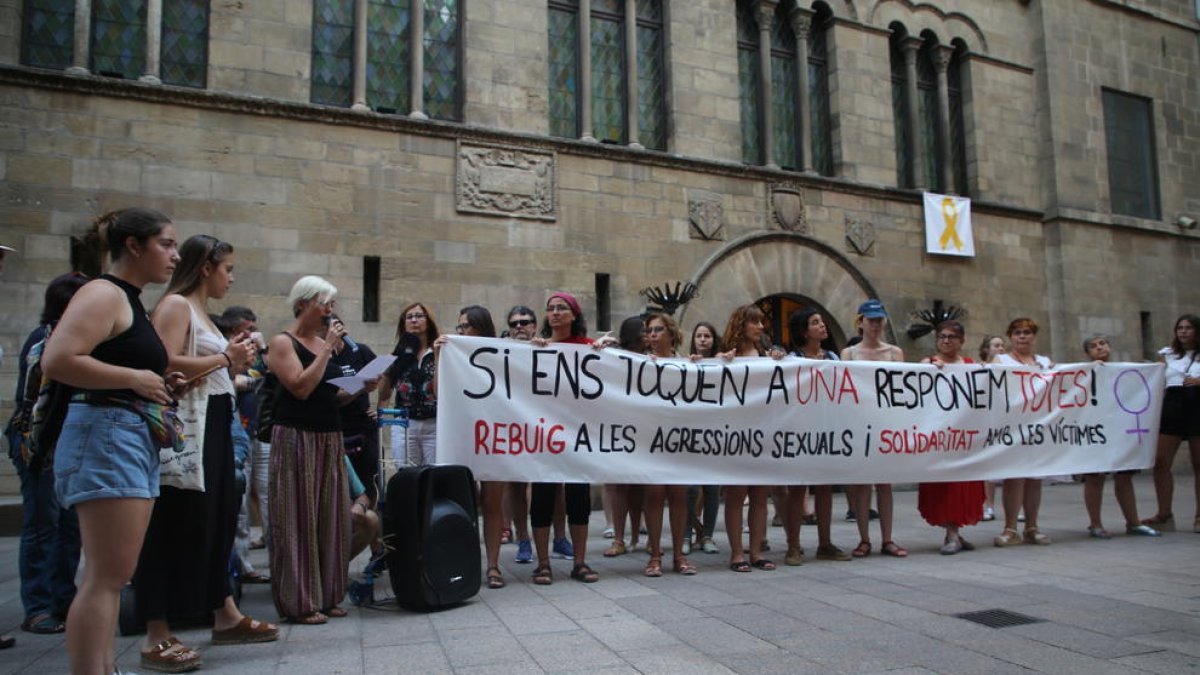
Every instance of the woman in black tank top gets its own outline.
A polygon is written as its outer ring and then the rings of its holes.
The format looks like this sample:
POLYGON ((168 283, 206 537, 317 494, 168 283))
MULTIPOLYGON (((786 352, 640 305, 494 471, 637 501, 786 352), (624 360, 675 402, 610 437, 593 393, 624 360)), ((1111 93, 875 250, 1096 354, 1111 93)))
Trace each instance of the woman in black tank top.
POLYGON ((296 320, 283 332, 271 338, 268 365, 280 385, 275 407, 270 459, 270 512, 272 592, 277 611, 295 624, 324 624, 328 617, 344 617, 347 611, 338 606, 344 596, 347 584, 351 527, 348 483, 344 468, 339 399, 350 396, 327 381, 341 375, 341 369, 330 359, 345 332, 340 322, 331 321, 337 288, 318 276, 301 277, 288 296, 296 320))
POLYGON ((82 287, 69 305, 45 349, 42 361, 45 375, 80 391, 70 405, 55 456, 56 487, 64 508, 74 506, 78 516, 85 559, 84 578, 67 616, 66 644, 72 673, 114 672, 113 637, 119 611, 120 591, 133 572, 158 488, 158 450, 164 438, 151 435, 151 427, 163 432, 163 410, 184 378, 178 372, 164 376, 168 356, 146 315, 138 295, 146 284, 167 282, 178 260, 175 229, 165 215, 146 209, 123 209, 99 218, 91 238, 107 249, 113 260, 109 274, 82 287), (108 467, 108 472, 94 470, 97 464, 108 467))

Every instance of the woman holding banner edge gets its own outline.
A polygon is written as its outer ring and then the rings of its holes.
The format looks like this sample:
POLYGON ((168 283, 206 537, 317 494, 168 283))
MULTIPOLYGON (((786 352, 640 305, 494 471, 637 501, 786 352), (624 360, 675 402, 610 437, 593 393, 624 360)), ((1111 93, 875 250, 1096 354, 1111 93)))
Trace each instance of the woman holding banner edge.
MULTIPOLYGON (((1038 530, 1038 518, 1042 493, 1042 482, 1040 478, 1010 478, 1004 480, 1002 496, 1005 523, 1002 534, 994 539, 994 546, 1005 547, 1026 543, 1040 545, 1052 544, 1051 538, 1038 530), (1026 520, 1023 540, 1016 530, 1018 516, 1023 507, 1026 520)), ((1006 332, 1010 342, 1010 348, 1006 353, 996 354, 991 363, 1001 365, 1016 365, 1047 371, 1055 366, 1048 357, 1034 353, 1038 326, 1031 318, 1020 317, 1011 321, 1006 332)))
MULTIPOLYGON (((687 559, 683 546, 687 535, 687 485, 667 485, 659 483, 644 485, 644 514, 648 532, 647 546, 650 557, 643 574, 648 577, 662 577, 662 557, 661 538, 663 526, 663 501, 667 501, 669 512, 673 550, 673 569, 676 573, 689 576, 697 574, 697 567, 687 559)), ((676 322, 668 315, 661 313, 651 313, 645 319, 645 331, 648 354, 653 358, 677 358, 676 349, 682 341, 682 334, 676 322)))
MULTIPOLYGON (((574 344, 591 344, 592 340, 587 337, 586 321, 580 305, 573 295, 565 292, 551 293, 547 301, 544 320, 540 336, 531 342, 539 346, 555 343, 574 344)), ((564 489, 569 529, 575 562, 569 577, 584 583, 593 583, 599 580, 598 574, 586 564, 587 533, 591 507, 590 496, 590 485, 586 483, 566 483, 564 489)), ((550 530, 558 484, 534 482, 531 489, 530 518, 538 563, 532 575, 533 584, 548 585, 554 582, 550 563, 550 530)))
MULTIPOLYGON (((741 486, 725 486, 725 524, 730 547, 730 570, 748 574, 754 567, 763 570, 774 570, 777 566, 771 561, 762 557, 762 542, 766 539, 767 521, 767 499, 772 487, 765 485, 741 486), (747 562, 742 539, 742 506, 748 495, 750 500, 749 513, 750 547, 749 558, 747 562)), ((754 304, 740 306, 734 310, 728 321, 722 341, 729 349, 718 356, 727 361, 742 357, 767 357, 763 344, 765 333, 763 312, 754 304)))
POLYGON ((1195 477, 1196 509, 1192 531, 1200 534, 1200 388, 1200 365, 1197 361, 1199 350, 1197 333, 1200 329, 1200 317, 1193 314, 1184 314, 1175 321, 1171 345, 1159 351, 1159 360, 1166 364, 1166 390, 1153 472, 1157 503, 1156 515, 1141 522, 1146 525, 1160 529, 1175 529, 1172 511, 1174 484, 1171 469, 1180 444, 1186 438, 1191 456, 1193 473, 1195 477))
MULTIPOLYGON (((792 354, 799 358, 817 360, 840 360, 836 353, 824 348, 822 343, 829 338, 828 329, 820 312, 814 308, 804 308, 792 312, 788 319, 788 325, 792 354)), ((832 503, 832 485, 817 485, 811 487, 814 498, 814 510, 818 532, 818 545, 816 557, 822 560, 848 561, 852 558, 831 541, 832 503)), ((807 486, 789 486, 784 522, 788 548, 784 563, 794 566, 803 564, 804 551, 800 543, 800 533, 807 486)))
MULTIPOLYGON (((904 362, 904 352, 897 346, 883 342, 882 337, 887 315, 882 303, 876 299, 869 299, 858 308, 858 314, 863 317, 863 341, 843 350, 841 355, 842 360, 904 362)), ((882 555, 902 558, 907 557, 908 551, 892 540, 893 504, 892 486, 888 483, 879 483, 874 485, 877 496, 877 504, 882 541, 880 551, 882 555)), ((848 489, 855 512, 860 515, 857 521, 861 541, 852 552, 852 557, 861 558, 870 554, 869 519, 862 516, 869 513, 872 484, 851 486, 848 489)))
MULTIPOLYGON (((943 555, 953 555, 963 551, 971 551, 976 548, 960 536, 959 529, 964 526, 977 524, 983 517, 985 497, 984 481, 954 481, 950 482, 921 482, 918 488, 918 511, 931 526, 945 528, 945 540, 939 552, 943 555)), ((953 320, 941 321, 935 328, 936 354, 921 361, 941 368, 946 365, 973 364, 975 360, 961 354, 966 332, 961 323, 953 320)))

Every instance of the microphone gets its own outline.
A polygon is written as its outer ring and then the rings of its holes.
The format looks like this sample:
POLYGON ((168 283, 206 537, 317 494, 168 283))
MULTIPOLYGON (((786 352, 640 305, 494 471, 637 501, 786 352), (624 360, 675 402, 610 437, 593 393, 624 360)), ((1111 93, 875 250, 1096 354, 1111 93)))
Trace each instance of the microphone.
MULTIPOLYGON (((359 348, 357 344, 347 333, 343 333, 341 339, 346 346, 353 352, 357 352, 359 348)), ((326 325, 336 321, 344 324, 340 318, 334 315, 325 318, 326 325)))

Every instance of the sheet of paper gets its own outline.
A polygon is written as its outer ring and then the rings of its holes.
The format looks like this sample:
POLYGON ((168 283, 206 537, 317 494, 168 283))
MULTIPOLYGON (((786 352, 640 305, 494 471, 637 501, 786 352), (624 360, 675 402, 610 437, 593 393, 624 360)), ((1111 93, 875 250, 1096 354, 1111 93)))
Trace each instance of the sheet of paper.
POLYGON ((377 378, 385 372, 395 360, 396 356, 388 354, 378 356, 368 364, 357 374, 353 376, 334 378, 328 382, 352 394, 357 394, 363 389, 367 381, 377 378))

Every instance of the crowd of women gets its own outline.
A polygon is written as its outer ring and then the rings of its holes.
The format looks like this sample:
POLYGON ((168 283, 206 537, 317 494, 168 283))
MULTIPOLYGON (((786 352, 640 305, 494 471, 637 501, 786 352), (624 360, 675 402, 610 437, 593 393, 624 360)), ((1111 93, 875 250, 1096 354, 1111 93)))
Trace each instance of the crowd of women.
MULTIPOLYGON (((123 588, 130 579, 147 635, 141 647, 141 667, 164 672, 187 672, 202 665, 201 654, 172 635, 171 624, 205 618, 215 645, 275 641, 277 626, 242 614, 230 593, 230 551, 244 550, 243 490, 236 479, 244 463, 252 467, 269 558, 273 601, 280 617, 298 624, 319 624, 344 615, 349 560, 367 545, 379 550, 371 514, 382 480, 377 411, 405 410, 407 434, 393 434, 392 457, 405 464, 436 463, 437 361, 446 338, 428 304, 411 303, 400 312, 393 367, 359 391, 346 392, 331 381, 360 371, 375 358, 369 347, 353 343, 336 313, 337 288, 318 276, 298 280, 285 300, 294 320, 267 341, 251 330, 254 317, 214 322, 208 301, 224 299, 234 281, 234 246, 206 235, 191 236, 180 245, 174 224, 162 213, 133 207, 103 215, 92 234, 111 258, 109 272, 92 281, 74 273, 51 282, 42 319, 22 355, 22 376, 37 355, 44 380, 64 387, 69 399, 55 451, 33 467, 28 437, 8 436, 22 480, 26 517, 21 556, 22 595, 29 632, 65 632, 73 673, 114 673, 113 640, 123 588), (249 461, 236 449, 248 442, 239 408, 254 387, 263 387, 267 409, 247 411, 258 439, 249 461), (181 485, 159 457, 182 457, 191 442, 201 455, 192 485, 181 485), (149 313, 139 298, 146 285, 167 283, 164 296, 149 313), (177 400, 201 404, 199 419, 187 419, 177 400), (73 587, 80 546, 86 559, 80 585, 73 587)), ((846 561, 874 554, 902 558, 909 552, 894 539, 891 484, 844 486, 849 512, 855 515, 860 542, 847 553, 831 540, 834 486, 674 485, 605 485, 607 557, 622 556, 644 546, 646 577, 664 575, 663 522, 671 526, 671 572, 696 575, 691 552, 720 553, 714 534, 722 496, 730 571, 774 570, 767 536, 770 499, 786 535, 785 565, 802 565, 801 524, 816 524, 818 560, 846 561), (877 513, 878 548, 869 531, 877 513)), ((462 335, 633 351, 659 359, 790 359, 904 361, 903 350, 885 342, 887 314, 879 300, 864 301, 854 321, 860 335, 839 352, 832 342, 827 317, 814 307, 797 310, 787 318, 787 347, 773 344, 759 307, 751 303, 733 310, 723 330, 701 320, 687 338, 669 313, 648 313, 625 320, 617 337, 590 338, 582 305, 568 292, 554 292, 546 299, 539 331, 536 311, 524 305, 508 310, 500 336, 488 309, 474 304, 460 310, 454 332, 462 335)), ((552 557, 570 559, 569 578, 590 584, 600 578, 587 559, 591 501, 589 484, 481 482, 480 489, 488 587, 505 587, 499 557, 503 543, 517 544, 516 563, 533 563, 532 583, 553 584, 552 557)), ((1196 363, 1198 317, 1185 315, 1176 320, 1172 344, 1163 350, 1168 385, 1154 474, 1159 509, 1143 522, 1137 515, 1130 472, 1116 473, 1116 495, 1130 535, 1154 536, 1173 527, 1171 466, 1182 440, 1188 441, 1194 471, 1200 466, 1200 364, 1196 363)), ((991 481, 920 484, 919 513, 930 525, 945 529, 943 555, 973 549, 960 529, 991 518, 991 481)), ((994 546, 1052 543, 1039 527, 1040 477, 1003 480, 1003 528, 994 546)), ((1045 369, 1054 365, 1036 352, 1037 323, 1018 317, 1003 336, 984 337, 977 360, 1045 369)), ((976 361, 964 353, 965 328, 954 320, 936 326, 935 352, 922 360, 937 367, 976 361)), ((1099 515, 1104 473, 1083 477, 1090 537, 1109 538, 1099 515)), ((1082 345, 1087 358, 1106 362, 1113 351, 1107 337, 1093 336, 1082 345)), ((18 409, 29 410, 39 398, 23 380, 18 387, 18 409)))

